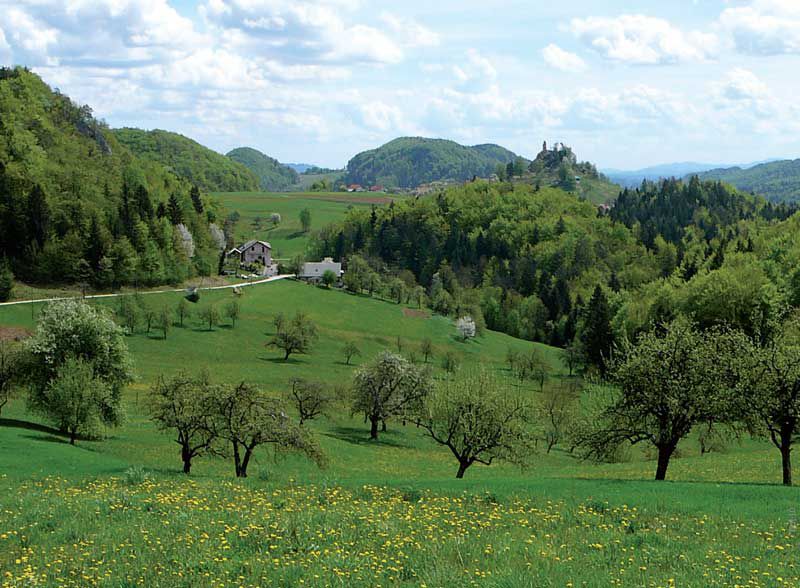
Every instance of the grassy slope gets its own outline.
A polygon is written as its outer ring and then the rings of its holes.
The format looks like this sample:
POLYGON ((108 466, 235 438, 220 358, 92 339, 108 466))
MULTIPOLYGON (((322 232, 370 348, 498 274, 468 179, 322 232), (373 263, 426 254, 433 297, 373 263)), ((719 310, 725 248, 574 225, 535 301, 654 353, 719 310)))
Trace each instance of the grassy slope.
MULTIPOLYGON (((637 456, 630 463, 596 466, 580 463, 562 451, 537 456, 532 469, 523 473, 509 466, 473 467, 462 482, 454 480, 455 463, 447 452, 429 443, 416 429, 393 423, 377 445, 366 442, 367 428, 340 408, 327 419, 311 423, 331 461, 322 471, 293 456, 275 463, 266 449, 259 454, 248 482, 232 483, 229 463, 212 457, 198 460, 191 483, 178 474, 177 447, 147 422, 143 399, 156 374, 206 366, 219 381, 251 380, 279 393, 293 376, 318 377, 334 385, 348 382, 352 368, 342 364, 339 351, 345 339, 354 339, 365 353, 358 363, 401 338, 407 349, 430 336, 439 358, 448 348, 460 354, 465 364, 482 364, 501 371, 507 346, 528 350, 534 345, 495 333, 465 345, 454 339, 454 328, 445 318, 410 318, 397 305, 286 281, 246 290, 238 326, 205 331, 197 322, 171 331, 166 342, 140 334, 127 338, 141 378, 125 395, 128 422, 107 440, 70 447, 49 431, 0 425, 0 496, 6 497, 0 512, 0 569, 11 569, 16 582, 0 576, 0 586, 20 584, 33 574, 46 584, 88 585, 110 573, 116 580, 105 585, 255 585, 280 580, 279 584, 296 585, 302 576, 307 585, 480 585, 670 585, 670 577, 682 585, 798 585, 797 548, 793 536, 800 492, 775 486, 779 473, 777 452, 765 444, 748 441, 725 454, 698 456, 693 441, 682 447, 686 457, 673 462, 666 485, 649 482, 654 464, 637 456), (277 352, 262 347, 271 329, 270 317, 276 310, 308 312, 320 328, 320 339, 312 354, 280 363, 277 352), (127 485, 123 473, 129 465, 143 465, 154 477, 151 482, 127 485)), ((0 307, 0 325, 32 326, 29 307, 0 307)), ((18 400, 3 412, 3 419, 31 420, 18 400)), ((227 302, 229 292, 204 293, 200 304, 227 302)), ((178 295, 151 295, 150 304, 175 304, 178 295)), ((558 372, 556 350, 538 345, 558 372)))
POLYGON ((225 206, 229 211, 239 211, 241 218, 236 229, 237 240, 242 241, 255 238, 269 241, 273 247, 273 257, 288 259, 305 251, 309 235, 302 233, 299 218, 300 211, 305 208, 309 208, 312 216, 312 231, 332 222, 340 220, 351 206, 360 206, 369 207, 374 202, 386 201, 386 196, 367 193, 343 193, 339 192, 327 193, 269 193, 235 192, 214 194, 225 206), (278 227, 270 228, 269 215, 274 212, 281 214, 282 222, 278 227), (251 223, 259 215, 264 221, 262 230, 255 232, 251 223))

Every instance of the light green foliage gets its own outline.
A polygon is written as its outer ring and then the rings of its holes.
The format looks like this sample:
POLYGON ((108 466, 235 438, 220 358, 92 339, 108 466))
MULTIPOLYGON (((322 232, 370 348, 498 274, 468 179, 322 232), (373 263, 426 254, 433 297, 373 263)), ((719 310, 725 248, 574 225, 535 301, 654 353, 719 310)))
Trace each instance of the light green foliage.
POLYGON ((390 352, 383 352, 374 360, 358 369, 354 377, 352 414, 363 414, 371 424, 370 439, 378 439, 378 425, 392 418, 414 415, 420 408, 425 398, 431 389, 431 375, 427 368, 416 366, 401 356, 390 352))
POLYGON ((784 485, 791 486, 793 481, 791 458, 793 447, 800 439, 800 324, 796 318, 787 323, 773 342, 764 348, 755 348, 749 345, 741 347, 740 352, 743 361, 749 363, 755 358, 755 364, 751 379, 738 398, 741 404, 741 410, 756 431, 767 436, 781 453, 783 478, 784 485))
POLYGON ((152 388, 149 406, 150 416, 158 429, 169 434, 179 446, 184 474, 190 474, 193 459, 207 454, 211 449, 211 445, 216 437, 216 429, 214 423, 217 389, 210 384, 208 377, 205 373, 193 378, 184 372, 180 372, 170 378, 159 376, 152 388))
POLYGON ((326 287, 330 288, 336 281, 337 277, 335 273, 331 270, 326 270, 323 274, 322 278, 322 282, 326 287))
POLYGON ((448 448, 459 463, 456 478, 462 478, 467 469, 475 463, 490 465, 496 460, 503 460, 522 466, 529 461, 534 450, 535 435, 532 431, 533 412, 526 402, 505 383, 485 370, 471 373, 462 373, 458 378, 441 382, 424 400, 417 421, 429 434, 435 442, 448 448))
POLYGON ((304 312, 297 312, 291 321, 279 320, 275 320, 276 332, 268 344, 279 349, 284 352, 284 361, 288 360, 291 354, 305 354, 309 353, 317 337, 317 329, 315 324, 304 312))
POLYGON ((62 431, 68 434, 70 441, 73 446, 78 435, 95 437, 99 434, 103 425, 118 426, 123 419, 119 403, 119 396, 114 394, 105 381, 96 375, 91 362, 71 357, 60 365, 54 378, 50 380, 42 394, 37 400, 36 409, 47 419, 52 422, 62 431))
MULTIPOLYGON (((31 386, 30 405, 36 410, 47 413, 48 407, 47 388, 68 360, 83 361, 92 372, 92 377, 104 383, 108 390, 108 407, 118 406, 123 387, 133 380, 132 362, 121 331, 104 309, 93 307, 84 302, 75 300, 52 302, 42 310, 34 335, 25 342, 25 349, 30 358, 28 376, 31 386)), ((106 424, 116 424, 119 414, 112 412, 102 416, 106 424)))
POLYGON ((236 300, 232 300, 226 305, 225 309, 225 313, 226 317, 230 319, 233 327, 235 327, 237 320, 241 314, 241 308, 239 302, 236 300))
POLYGON ((641 336, 635 345, 624 351, 611 370, 612 381, 618 386, 619 392, 608 404, 591 430, 585 432, 582 443, 588 456, 602 458, 622 443, 650 443, 658 452, 656 480, 664 480, 669 462, 680 441, 688 436, 694 426, 700 423, 726 423, 736 420, 736 413, 728 395, 744 381, 749 372, 747 365, 739 360, 738 351, 745 339, 740 333, 725 331, 700 332, 686 319, 680 318, 662 328, 664 333, 648 332, 641 336))
POLYGON ((235 386, 221 386, 216 390, 214 415, 217 438, 223 451, 232 455, 234 463, 236 476, 242 478, 247 477, 248 466, 256 448, 262 445, 271 444, 282 450, 300 452, 319 464, 324 464, 324 458, 319 446, 307 430, 292 422, 288 417, 280 401, 265 395, 256 387, 243 382, 235 386))
POLYGON ((209 304, 200 308, 198 315, 199 317, 206 325, 208 330, 210 331, 219 324, 220 318, 220 314, 218 309, 215 304, 209 304))
POLYGON ((356 343, 352 341, 348 341, 344 346, 342 350, 342 353, 345 359, 345 364, 350 365, 353 358, 361 355, 361 352, 359 348, 356 343))

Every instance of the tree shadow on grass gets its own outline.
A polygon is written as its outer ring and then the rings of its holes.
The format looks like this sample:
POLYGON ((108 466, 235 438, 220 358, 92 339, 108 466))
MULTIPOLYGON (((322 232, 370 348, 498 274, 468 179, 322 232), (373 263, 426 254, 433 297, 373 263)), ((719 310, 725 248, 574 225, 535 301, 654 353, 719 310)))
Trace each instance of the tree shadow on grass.
POLYGON ((359 428, 340 426, 332 428, 329 432, 322 433, 325 436, 350 443, 355 445, 370 446, 382 446, 400 448, 408 448, 412 447, 389 437, 393 436, 391 431, 381 432, 379 434, 378 440, 371 440, 369 436, 369 432, 365 424, 365 428, 359 428))
POLYGON ((300 358, 291 357, 285 360, 282 356, 278 357, 267 357, 263 356, 259 358, 260 360, 276 364, 283 365, 301 365, 307 363, 298 359, 300 358))

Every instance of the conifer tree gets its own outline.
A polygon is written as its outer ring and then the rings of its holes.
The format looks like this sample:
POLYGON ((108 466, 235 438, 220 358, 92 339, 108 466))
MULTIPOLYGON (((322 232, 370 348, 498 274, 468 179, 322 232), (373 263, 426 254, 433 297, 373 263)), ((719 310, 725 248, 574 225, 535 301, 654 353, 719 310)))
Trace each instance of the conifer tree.
POLYGON ((585 311, 584 321, 581 338, 588 361, 599 369, 604 374, 606 370, 606 364, 610 357, 613 346, 613 332, 611 326, 611 310, 606 296, 599 284, 595 289, 585 311))

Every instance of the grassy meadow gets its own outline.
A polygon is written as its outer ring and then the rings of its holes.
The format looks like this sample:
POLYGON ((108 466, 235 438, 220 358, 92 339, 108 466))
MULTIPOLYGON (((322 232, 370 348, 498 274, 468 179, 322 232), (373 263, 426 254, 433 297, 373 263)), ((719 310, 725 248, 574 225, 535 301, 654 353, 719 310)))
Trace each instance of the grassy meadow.
MULTIPOLYGON (((200 457, 188 478, 181 474, 177 444, 152 426, 147 415, 147 392, 157 375, 206 368, 217 382, 250 381, 281 395, 295 376, 346 387, 355 366, 345 366, 340 348, 350 339, 363 351, 353 364, 364 363, 382 349, 416 350, 426 336, 434 342, 436 378, 446 377, 439 365, 445 352, 457 353, 463 365, 480 365, 506 374, 505 355, 510 346, 522 352, 538 346, 551 366, 550 386, 568 377, 555 349, 491 332, 467 344, 459 341, 451 321, 387 302, 287 281, 246 288, 236 326, 224 324, 210 331, 194 317, 162 339, 160 333, 127 336, 139 379, 125 391, 126 423, 99 441, 80 441, 74 448, 48 426, 26 412, 23 400, 15 400, 0 414, 0 586, 603 586, 800 586, 798 539, 800 489, 780 487, 779 453, 763 441, 733 442, 725 452, 701 455, 694 439, 684 443, 663 484, 651 481, 655 465, 644 451, 634 451, 624 463, 597 465, 581 462, 561 447, 537 454, 526 471, 501 464, 471 467, 464 480, 455 480, 456 463, 447 450, 426 439, 418 428, 391 421, 378 442, 368 442, 368 427, 342 405, 310 423, 330 462, 322 470, 300 458, 260 448, 247 480, 234 479, 232 464, 219 458, 200 457), (290 314, 304 310, 317 323, 320 337, 311 354, 281 361, 281 353, 263 346, 274 330, 270 319, 277 310, 290 314)), ((0 327, 32 328, 39 304, 0 307, 0 327)), ((203 292, 198 306, 227 303, 229 291, 203 292)), ((149 305, 176 305, 178 293, 145 296, 149 305)), ((524 384, 517 391, 533 399, 539 391, 535 384, 524 384)), ((114 300, 97 300, 93 304, 113 306, 114 300)))
POLYGON ((299 192, 279 193, 234 192, 230 193, 216 193, 212 196, 220 201, 229 212, 238 211, 241 217, 236 229, 237 242, 251 239, 268 240, 273 248, 273 257, 287 259, 305 252, 309 235, 302 232, 299 217, 300 211, 307 208, 311 211, 312 223, 312 231, 332 222, 340 220, 349 209, 354 206, 367 207, 385 204, 395 197, 389 197, 384 194, 329 192, 299 192), (270 213, 279 213, 283 221, 274 228, 269 222, 270 213), (254 229, 253 222, 258 216, 263 220, 262 229, 254 229))

